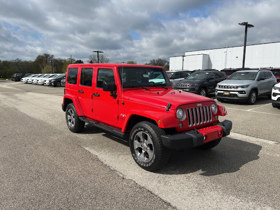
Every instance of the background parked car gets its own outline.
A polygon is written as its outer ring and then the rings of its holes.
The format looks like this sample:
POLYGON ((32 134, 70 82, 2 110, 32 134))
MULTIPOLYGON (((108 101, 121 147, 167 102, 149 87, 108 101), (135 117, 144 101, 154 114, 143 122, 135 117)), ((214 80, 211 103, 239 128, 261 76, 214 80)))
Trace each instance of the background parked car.
POLYGON ((65 86, 66 77, 65 79, 64 77, 61 81, 61 86, 65 86))
POLYGON ((238 71, 232 74, 228 79, 221 82, 217 85, 216 89, 216 93, 217 100, 221 101, 226 100, 231 100, 246 101, 250 104, 254 104, 256 101, 258 96, 263 95, 267 95, 270 99, 272 88, 276 83, 276 79, 272 72, 267 70, 261 69, 256 69, 254 70, 246 70, 238 71))
POLYGON ((37 80, 37 84, 40 85, 44 85, 44 84, 46 80, 47 78, 48 80, 48 78, 53 76, 53 74, 46 74, 44 75, 37 80))
POLYGON ((66 74, 59 74, 47 81, 46 81, 45 85, 49 85, 54 87, 58 86, 62 86, 61 84, 61 80, 66 78, 66 74))
POLYGON ((280 108, 280 83, 279 83, 275 85, 274 86, 272 89, 271 100, 272 98, 272 106, 275 107, 276 107, 280 108))
POLYGON ((271 69, 272 72, 276 78, 278 83, 280 83, 280 69, 271 69))
POLYGON ((192 73, 194 72, 192 71, 186 70, 183 70, 179 71, 168 71, 167 74, 169 78, 169 79, 172 83, 172 86, 175 87, 178 82, 186 78, 192 73))
POLYGON ((27 82, 28 84, 32 84, 34 79, 41 75, 42 74, 35 74, 30 77, 28 77, 27 82))
POLYGON ((27 74, 29 75, 25 75, 22 79, 21 77, 21 82, 25 83, 23 84, 27 83, 28 79, 36 75, 32 74, 27 74))
POLYGON ((194 72, 187 77, 187 78, 180 81, 176 84, 175 89, 177 89, 189 92, 198 94, 204 96, 210 95, 215 93, 215 88, 218 82, 222 81, 222 80, 226 79, 226 74, 217 70, 211 70, 199 70, 194 72))
POLYGON ((227 76, 228 77, 235 72, 241 70, 248 70, 251 68, 243 68, 245 69, 239 68, 228 68, 220 70, 222 71, 223 73, 224 71, 227 76))
POLYGON ((20 81, 23 76, 23 73, 16 73, 12 75, 12 81, 20 81))
POLYGON ((44 74, 39 74, 41 75, 37 75, 37 76, 33 78, 32 83, 32 84, 37 85, 40 78, 44 77, 46 75, 44 74))

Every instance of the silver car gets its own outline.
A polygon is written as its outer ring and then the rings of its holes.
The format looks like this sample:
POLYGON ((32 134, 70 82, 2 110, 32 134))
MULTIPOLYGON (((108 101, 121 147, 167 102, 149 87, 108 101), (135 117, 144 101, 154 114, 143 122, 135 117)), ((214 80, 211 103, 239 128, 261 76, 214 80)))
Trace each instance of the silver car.
POLYGON ((215 91, 216 98, 220 101, 229 100, 245 101, 250 104, 254 104, 256 101, 258 96, 264 95, 270 98, 271 94, 272 88, 276 83, 276 79, 272 72, 268 70, 258 69, 253 69, 249 70, 244 70, 238 71, 234 73, 227 79, 217 84, 215 91))

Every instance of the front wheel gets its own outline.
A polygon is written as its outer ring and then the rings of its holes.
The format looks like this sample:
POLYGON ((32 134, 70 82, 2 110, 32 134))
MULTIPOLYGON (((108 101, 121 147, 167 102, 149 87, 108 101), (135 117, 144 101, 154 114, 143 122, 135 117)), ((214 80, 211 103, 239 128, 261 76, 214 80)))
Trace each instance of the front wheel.
POLYGON ((160 169, 166 164, 168 160, 170 155, 170 151, 162 145, 161 137, 165 132, 156 125, 146 121, 144 121, 136 124, 133 128, 130 134, 129 142, 131 153, 135 161, 139 166, 148 171, 155 171, 160 169))
POLYGON ((257 99, 257 92, 253 90, 252 90, 249 96, 248 100, 248 104, 252 104, 251 105, 255 104, 255 103, 257 99))
POLYGON ((199 95, 207 97, 205 96, 207 96, 207 92, 205 88, 201 88, 199 91, 199 95))
POLYGON ((67 126, 68 126, 69 130, 75 133, 78 133, 82 131, 84 127, 85 123, 79 119, 79 118, 76 111, 75 107, 73 103, 70 103, 69 105, 68 103, 65 114, 67 126))

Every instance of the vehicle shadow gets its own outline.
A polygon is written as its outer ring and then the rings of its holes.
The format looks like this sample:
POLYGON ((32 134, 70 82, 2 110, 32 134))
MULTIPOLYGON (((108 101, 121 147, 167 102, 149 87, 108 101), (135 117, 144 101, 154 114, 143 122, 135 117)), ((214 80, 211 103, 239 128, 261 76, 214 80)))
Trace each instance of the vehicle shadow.
MULTIPOLYGON (((262 105, 269 104, 271 103, 271 99, 266 98, 268 97, 263 96, 259 96, 257 100, 254 105, 262 105)), ((251 105, 246 102, 237 101, 227 100, 222 101, 224 102, 219 102, 218 100, 218 102, 222 104, 236 104, 241 105, 254 106, 252 105, 251 105)), ((214 97, 213 99, 215 99, 214 97)))
MULTIPOLYGON (((259 159, 259 154, 262 148, 260 145, 255 144, 227 137, 225 137, 218 146, 210 150, 202 150, 198 148, 194 148, 186 150, 180 151, 172 151, 172 154, 166 166, 161 170, 156 173, 172 175, 173 174, 185 174, 197 172, 200 172, 200 175, 207 176, 213 176, 222 174, 227 173, 233 173, 240 170, 240 168, 248 163, 259 159)), ((85 128, 81 134, 100 134, 116 142, 123 144, 129 148, 129 143, 125 140, 117 137, 91 125, 86 125, 85 128)))
POLYGON ((252 161, 259 159, 259 154, 262 148, 260 145, 258 145, 231 138, 224 138, 219 145, 211 150, 192 149, 188 150, 180 151, 174 151, 166 167, 159 172, 165 174, 186 174, 201 171, 200 175, 207 176, 212 176, 227 173, 233 173, 239 170, 243 166, 252 161))

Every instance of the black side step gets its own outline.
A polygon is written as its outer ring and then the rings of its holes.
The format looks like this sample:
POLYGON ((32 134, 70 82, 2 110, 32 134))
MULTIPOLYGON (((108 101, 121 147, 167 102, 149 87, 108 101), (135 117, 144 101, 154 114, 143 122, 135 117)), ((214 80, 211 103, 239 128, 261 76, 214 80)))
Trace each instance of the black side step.
POLYGON ((126 133, 124 133, 120 130, 122 129, 118 129, 108 125, 104 124, 103 123, 88 119, 89 118, 84 117, 80 117, 78 118, 82 121, 90 124, 101 129, 111 133, 121 138, 125 138, 126 137, 126 133))

